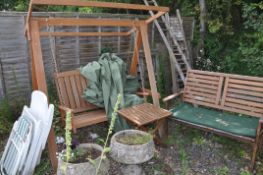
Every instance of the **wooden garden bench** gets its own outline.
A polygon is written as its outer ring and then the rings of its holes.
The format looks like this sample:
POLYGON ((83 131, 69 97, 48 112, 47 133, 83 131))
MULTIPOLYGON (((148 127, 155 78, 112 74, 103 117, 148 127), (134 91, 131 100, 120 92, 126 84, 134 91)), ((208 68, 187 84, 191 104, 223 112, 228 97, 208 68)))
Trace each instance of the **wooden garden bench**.
MULTIPOLYGON (((66 111, 72 111, 72 128, 74 133, 76 133, 77 129, 83 127, 103 122, 107 121, 107 117, 104 109, 98 107, 88 102, 82 97, 83 93, 86 88, 88 84, 88 80, 80 74, 80 70, 75 70, 69 71, 59 73, 55 73, 54 77, 58 95, 60 103, 59 108, 61 115, 62 122, 65 120, 66 111)), ((147 89, 140 89, 137 93, 137 95, 146 97, 151 95, 151 91, 147 89)))
POLYGON ((206 131, 208 131, 245 142, 253 144, 253 151, 251 161, 252 168, 254 165, 259 144, 260 136, 262 135, 263 113, 263 78, 228 74, 194 70, 189 70, 187 74, 186 83, 183 91, 169 96, 163 99, 168 109, 168 101, 180 96, 182 102, 170 111, 173 113, 171 118, 177 121, 178 123, 183 124, 206 131))

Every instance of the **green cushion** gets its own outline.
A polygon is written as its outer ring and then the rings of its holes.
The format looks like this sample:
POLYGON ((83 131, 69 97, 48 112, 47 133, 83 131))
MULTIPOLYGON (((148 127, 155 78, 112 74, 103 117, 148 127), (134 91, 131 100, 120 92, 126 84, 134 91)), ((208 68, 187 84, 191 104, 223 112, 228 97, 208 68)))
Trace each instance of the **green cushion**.
POLYGON ((258 125, 259 119, 256 117, 251 117, 243 115, 238 114, 234 114, 220 111, 206 108, 200 106, 196 107, 190 104, 186 103, 181 103, 173 109, 171 110, 173 114, 172 117, 178 119, 196 124, 213 128, 231 133, 238 135, 251 137, 255 137, 256 135, 256 129, 258 125))

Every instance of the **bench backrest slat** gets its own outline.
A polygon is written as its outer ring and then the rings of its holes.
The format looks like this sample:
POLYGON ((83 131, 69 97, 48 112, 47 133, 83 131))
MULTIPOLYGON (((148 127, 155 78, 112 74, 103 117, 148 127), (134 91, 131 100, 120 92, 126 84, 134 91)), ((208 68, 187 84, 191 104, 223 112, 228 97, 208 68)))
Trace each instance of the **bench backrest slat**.
POLYGON ((188 72, 183 95, 183 100, 190 103, 223 110, 252 116, 257 117, 263 117, 263 78, 237 75, 220 73, 204 71, 194 70, 189 70, 188 72))
POLYGON ((55 74, 55 79, 57 90, 59 96, 60 104, 74 110, 74 112, 81 112, 98 108, 98 107, 89 103, 85 100, 84 100, 82 96, 84 91, 87 86, 88 82, 80 73, 77 69, 73 71, 69 71, 55 74))
POLYGON ((263 115, 263 78, 243 76, 231 75, 227 74, 226 77, 225 89, 223 95, 223 99, 221 105, 223 108, 225 110, 258 117, 262 117, 263 115))
POLYGON ((210 107, 219 107, 220 97, 223 81, 223 74, 210 72, 209 73, 202 71, 193 70, 189 70, 187 76, 185 87, 184 91, 183 100, 187 102, 193 103, 198 105, 202 105, 210 107))

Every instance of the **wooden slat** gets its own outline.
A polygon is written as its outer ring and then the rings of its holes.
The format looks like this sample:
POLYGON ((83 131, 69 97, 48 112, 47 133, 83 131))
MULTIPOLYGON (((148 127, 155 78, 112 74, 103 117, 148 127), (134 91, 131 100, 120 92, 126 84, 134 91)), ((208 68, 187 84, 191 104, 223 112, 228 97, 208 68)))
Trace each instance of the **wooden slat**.
POLYGON ((193 77, 188 77, 187 81, 195 83, 202 83, 216 85, 219 83, 217 82, 203 79, 196 78, 198 77, 192 78, 193 77))
POLYGON ((261 108, 263 108, 263 102, 262 104, 260 103, 253 102, 245 100, 238 99, 229 97, 228 96, 225 100, 225 101, 234 102, 239 104, 243 104, 245 108, 247 105, 258 107, 261 108))
POLYGON ((70 106, 68 107, 74 109, 76 108, 76 106, 74 98, 74 94, 73 94, 71 85, 70 81, 70 77, 64 77, 65 84, 65 88, 69 98, 68 98, 70 106))
POLYGON ((76 128, 80 128, 82 127, 91 125, 107 121, 107 119, 106 114, 104 110, 94 110, 96 111, 91 111, 84 113, 79 114, 75 114, 73 120, 74 125, 76 128))
POLYGON ((74 100, 76 105, 76 108, 80 108, 81 107, 80 104, 80 97, 78 92, 77 83, 75 80, 75 76, 74 75, 69 77, 72 90, 74 96, 74 100))
POLYGON ((195 87, 190 86, 192 87, 188 86, 184 88, 186 89, 183 91, 190 93, 192 92, 190 91, 194 91, 207 93, 216 95, 217 91, 215 90, 208 89, 195 87))
POLYGON ((216 100, 216 104, 218 104, 219 105, 221 97, 221 94, 223 82, 224 79, 223 76, 220 76, 219 85, 218 86, 216 100))
POLYGON ((250 111, 258 113, 263 114, 263 108, 259 108, 251 107, 248 105, 244 108, 244 105, 242 105, 235 103, 229 102, 225 102, 225 106, 228 107, 232 107, 243 110, 248 111, 250 111))
POLYGON ((242 95, 234 93, 229 93, 228 91, 227 96, 228 97, 234 98, 236 99, 240 99, 247 100, 248 102, 252 101, 250 102, 258 102, 263 104, 263 98, 259 97, 252 96, 248 95, 242 95))
POLYGON ((263 97, 263 93, 253 92, 255 91, 242 90, 238 89, 228 88, 228 92, 231 92, 239 94, 251 95, 252 96, 263 97))
POLYGON ((224 76, 227 74, 215 72, 204 71, 191 69, 191 70, 188 71, 191 73, 195 73, 202 74, 206 76, 208 75, 215 76, 224 76))
POLYGON ((202 102, 207 102, 213 104, 215 104, 216 100, 217 99, 213 99, 202 96, 195 96, 188 94, 184 94, 184 99, 194 99, 192 100, 196 101, 196 103, 200 102, 204 101, 202 102))
POLYGON ((227 94, 228 85, 229 81, 229 77, 226 77, 225 80, 223 92, 221 103, 221 104, 219 105, 224 106, 225 101, 227 94))
POLYGON ((208 86, 207 84, 199 83, 187 82, 187 86, 192 87, 203 88, 207 89, 216 90, 218 89, 218 86, 216 85, 212 85, 208 86))
POLYGON ((247 80, 233 79, 232 78, 228 81, 234 84, 239 84, 243 85, 241 84, 245 85, 254 86, 263 87, 263 82, 249 81, 246 79, 247 80))
POLYGON ((212 95, 208 93, 204 92, 198 92, 191 90, 189 91, 185 91, 184 93, 188 95, 190 95, 194 97, 199 97, 197 96, 202 97, 210 98, 215 100, 216 98, 216 96, 212 94, 212 95))
POLYGON ((85 102, 82 97, 84 90, 81 85, 80 76, 76 75, 75 74, 75 78, 78 94, 78 95, 80 98, 80 105, 81 107, 85 107, 85 102))
POLYGON ((217 109, 221 109, 220 108, 219 106, 208 102, 195 100, 191 98, 184 98, 184 101, 194 104, 205 106, 217 109))
POLYGON ((263 92, 263 88, 257 87, 248 86, 244 85, 230 84, 229 83, 229 87, 240 89, 250 90, 254 91, 263 92))
POLYGON ((217 81, 219 80, 219 76, 214 76, 208 75, 198 74, 191 72, 189 72, 189 77, 192 78, 196 78, 208 80, 217 81))

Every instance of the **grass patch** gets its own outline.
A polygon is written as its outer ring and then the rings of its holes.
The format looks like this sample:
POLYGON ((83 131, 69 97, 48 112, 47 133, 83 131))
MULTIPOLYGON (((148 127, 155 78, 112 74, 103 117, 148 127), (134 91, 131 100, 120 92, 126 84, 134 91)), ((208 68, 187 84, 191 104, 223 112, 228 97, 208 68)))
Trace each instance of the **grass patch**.
POLYGON ((224 166, 225 167, 220 167, 214 170, 215 175, 229 175, 229 171, 228 167, 224 166))
POLYGON ((152 136, 149 134, 145 135, 139 134, 135 133, 137 134, 129 134, 121 135, 117 137, 116 138, 119 143, 121 143, 129 145, 139 145, 144 144, 148 142, 152 139, 152 136))

